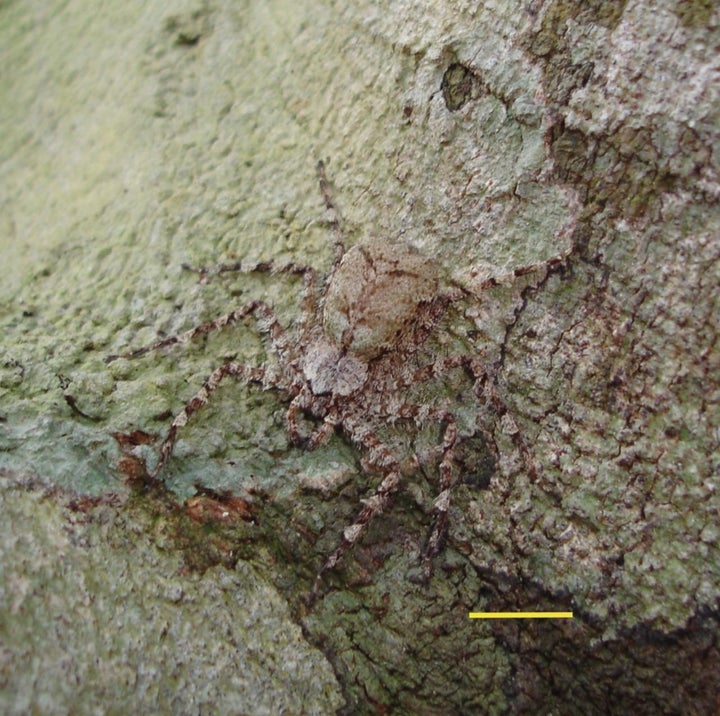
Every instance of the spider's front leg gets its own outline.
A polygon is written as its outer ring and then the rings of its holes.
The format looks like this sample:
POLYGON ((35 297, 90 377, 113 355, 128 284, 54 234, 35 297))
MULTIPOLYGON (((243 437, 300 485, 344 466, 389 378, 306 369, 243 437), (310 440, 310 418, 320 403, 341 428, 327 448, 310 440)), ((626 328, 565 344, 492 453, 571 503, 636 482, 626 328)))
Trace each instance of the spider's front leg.
POLYGON ((202 387, 174 419, 160 447, 160 456, 155 468, 148 474, 152 479, 156 479, 171 455, 177 440, 177 434, 179 429, 187 424, 189 417, 208 403, 211 394, 219 387, 222 380, 227 376, 231 376, 241 379, 248 383, 256 383, 267 386, 266 370, 261 367, 251 367, 235 363, 226 363, 218 368, 211 374, 202 387))
MULTIPOLYGON (((363 421, 346 419, 342 424, 353 441, 358 443, 368 451, 367 462, 380 470, 384 477, 372 496, 362 501, 365 505, 352 524, 343 531, 343 541, 318 572, 310 597, 311 602, 316 598, 325 573, 335 567, 346 553, 358 540, 371 520, 387 507, 392 496, 398 489, 401 476, 401 465, 388 448, 374 433, 368 423, 363 421)), ((427 579, 431 576, 431 560, 440 550, 447 527, 447 517, 453 480, 452 475, 453 458, 458 432, 455 417, 447 410, 416 405, 405 404, 392 413, 392 417, 415 420, 419 424, 430 422, 446 424, 443 434, 442 457, 440 464, 440 491, 434 502, 434 524, 424 556, 424 572, 427 579)))
POLYGON ((402 473, 400 464, 387 447, 376 437, 367 423, 359 420, 346 419, 342 425, 353 441, 368 449, 368 460, 382 472, 383 479, 371 497, 363 500, 364 506, 352 524, 344 529, 341 543, 323 565, 316 576, 309 600, 311 604, 317 597, 324 575, 338 564, 344 555, 359 539, 370 521, 387 507, 392 496, 397 491, 402 473))
POLYGON ((303 385, 300 392, 291 402, 286 413, 287 428, 292 441, 296 446, 308 450, 313 450, 326 443, 334 431, 338 423, 337 409, 330 407, 330 401, 327 397, 315 396, 307 386, 303 385), (298 426, 298 419, 300 412, 311 411, 316 417, 322 417, 322 424, 308 436, 302 436, 298 426))
MULTIPOLYGON (((205 335, 233 324, 250 315, 255 318, 261 331, 269 334, 273 345, 285 371, 292 371, 293 364, 289 361, 290 343, 284 329, 277 319, 272 309, 264 301, 253 301, 213 321, 206 322, 187 331, 125 353, 107 356, 105 360, 109 363, 120 358, 134 359, 153 351, 176 344, 189 342, 199 335, 205 335)), ((160 449, 160 459, 149 477, 156 478, 166 463, 172 453, 177 437, 178 430, 186 424, 190 416, 208 402, 209 396, 214 392, 225 377, 230 375, 250 383, 259 383, 266 387, 284 387, 293 379, 273 380, 267 375, 264 368, 247 366, 230 362, 216 369, 206 381, 201 389, 186 405, 173 421, 160 449)))
MULTIPOLYGON (((474 356, 465 354, 444 357, 434 363, 424 366, 413 373, 402 383, 402 387, 409 387, 420 382, 425 382, 441 376, 450 370, 461 367, 465 368, 475 381, 474 389, 478 399, 484 395, 491 407, 498 421, 514 442, 529 476, 534 480, 538 477, 538 470, 527 446, 519 430, 510 410, 496 388, 495 382, 479 359, 474 356)), ((486 445, 498 457, 498 449, 492 431, 481 422, 478 426, 483 435, 486 445)))
POLYGON ((454 452, 458 436, 457 422, 454 415, 450 412, 441 408, 434 408, 411 404, 403 404, 397 412, 400 418, 411 419, 419 426, 429 423, 445 424, 441 449, 442 455, 439 467, 439 492, 433 504, 434 518, 433 526, 423 558, 425 579, 429 579, 432 573, 432 558, 440 552, 447 530, 448 518, 453 482, 452 470, 454 457, 454 452))
MULTIPOLYGON (((503 414, 508 412, 504 403, 495 390, 491 379, 483 364, 477 357, 467 354, 457 354, 443 357, 414 371, 398 382, 398 387, 406 388, 441 377, 451 370, 464 368, 473 379, 475 395, 480 399, 484 393, 496 409, 501 408, 503 414)), ((488 448, 494 452, 496 456, 498 452, 492 432, 481 422, 478 427, 482 433, 488 448)))

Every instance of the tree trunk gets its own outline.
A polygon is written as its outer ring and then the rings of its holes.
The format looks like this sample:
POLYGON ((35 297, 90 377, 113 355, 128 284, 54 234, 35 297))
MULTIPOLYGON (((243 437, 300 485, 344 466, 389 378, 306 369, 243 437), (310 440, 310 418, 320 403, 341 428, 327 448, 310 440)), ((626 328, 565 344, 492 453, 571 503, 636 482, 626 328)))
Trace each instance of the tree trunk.
POLYGON ((2 712, 84 712, 113 703, 135 712, 194 712, 207 702, 226 712, 269 713, 712 713, 720 687, 717 616, 719 581, 717 472, 720 461, 718 302, 720 227, 718 163, 720 11, 710 2, 503 2, 459 9, 456 3, 195 2, 129 3, 0 4, 2 174, 0 424, 0 471, 4 512, 0 633, 6 662, 2 712), (241 260, 307 263, 325 277, 333 264, 336 215, 326 210, 326 197, 336 206, 344 246, 372 241, 409 245, 433 262, 443 290, 458 296, 428 339, 408 352, 412 369, 452 354, 473 355, 488 369, 494 398, 474 395, 470 378, 457 369, 409 389, 397 399, 454 413, 459 427, 447 542, 427 582, 419 567, 438 489, 439 426, 400 421, 376 429, 406 473, 392 507, 370 522, 365 535, 323 579, 318 600, 304 602, 316 574, 379 481, 365 452, 340 432, 313 452, 292 445, 285 426, 288 393, 225 383, 185 428, 158 485, 146 478, 169 423, 223 362, 277 366, 264 334, 249 320, 196 341, 108 364, 104 359, 192 328, 259 298, 273 307, 297 350, 304 286, 293 274, 235 273, 202 280, 182 265, 207 266, 241 260), (574 620, 469 620, 470 611, 573 611, 574 620), (318 188, 317 161, 326 163, 327 197, 318 188))

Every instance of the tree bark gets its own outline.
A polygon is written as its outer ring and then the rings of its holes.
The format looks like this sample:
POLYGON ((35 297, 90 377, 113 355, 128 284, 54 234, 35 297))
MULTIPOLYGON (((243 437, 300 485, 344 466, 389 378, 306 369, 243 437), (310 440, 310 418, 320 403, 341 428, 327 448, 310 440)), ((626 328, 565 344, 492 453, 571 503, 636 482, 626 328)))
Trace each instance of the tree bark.
POLYGON ((448 713, 709 713, 717 706, 719 573, 717 472, 720 459, 718 316, 720 225, 717 143, 720 12, 709 2, 502 2, 462 8, 453 3, 197 2, 162 8, 139 3, 0 5, 3 184, 0 391, 2 499, 11 521, 3 539, 2 637, 7 672, 2 711, 89 709, 110 699, 135 711, 192 710, 204 698, 229 711, 448 713), (201 283, 181 266, 243 260, 309 263, 325 276, 332 264, 334 233, 314 171, 324 159, 346 247, 368 239, 409 244, 434 262, 443 284, 466 290, 415 357, 419 364, 458 352, 482 359, 508 412, 473 399, 470 381, 458 371, 409 391, 412 401, 454 410, 461 432, 447 544, 426 584, 418 567, 437 489, 438 432, 398 422, 380 436, 410 465, 394 504, 326 580, 321 598, 309 609, 302 597, 378 480, 361 467, 364 454, 339 435, 313 453, 290 445, 283 418, 287 395, 228 384, 183 431, 160 490, 143 483, 141 460, 155 461, 159 436, 214 369, 227 359, 258 366, 272 355, 251 323, 201 341, 107 365, 103 358, 191 328, 255 299, 264 299, 291 333, 301 312, 302 286, 293 276, 242 274, 201 283), (573 621, 469 621, 468 611, 574 611, 573 621), (63 701, 68 673, 83 684, 78 701, 63 701), (47 649, 51 629, 59 629, 66 651, 47 649), (128 668, 126 689, 115 675, 117 653, 128 668), (176 688, 180 663, 184 687, 172 702, 161 695, 176 688), (309 672, 317 675, 306 693, 298 686, 309 672))

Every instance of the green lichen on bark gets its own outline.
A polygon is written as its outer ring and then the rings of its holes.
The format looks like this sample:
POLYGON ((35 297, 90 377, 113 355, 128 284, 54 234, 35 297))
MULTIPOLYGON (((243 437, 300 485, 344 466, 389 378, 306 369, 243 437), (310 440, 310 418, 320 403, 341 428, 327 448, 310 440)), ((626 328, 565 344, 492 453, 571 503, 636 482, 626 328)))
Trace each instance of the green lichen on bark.
POLYGON ((112 499, 73 499, 1 477, 0 503, 6 524, 13 528, 2 533, 0 575, 4 597, 0 620, 4 656, 0 705, 4 714, 36 712, 54 714, 117 710, 139 713, 158 712, 191 713, 206 704, 228 713, 328 712, 342 703, 333 673, 321 653, 307 645, 297 625, 292 622, 285 600, 244 562, 235 571, 215 566, 201 575, 181 572, 183 555, 173 547, 162 522, 148 520, 146 512, 112 499))
MULTIPOLYGON (((399 1, 391 4, 185 2, 171 9, 123 2, 96 9, 75 1, 53 10, 14 3, 0 5, 3 62, 0 114, 4 172, 0 247, 7 269, 2 286, 0 378, 0 465, 22 485, 30 474, 64 491, 47 496, 46 519, 59 524, 66 492, 118 497, 113 532, 153 555, 158 543, 209 585, 197 613, 229 610, 226 597, 246 568, 277 584, 311 638, 327 652, 353 712, 390 708, 400 713, 564 711, 581 698, 597 713, 615 705, 710 703, 717 649, 718 554, 716 477, 718 461, 718 166, 711 149, 717 141, 717 11, 702 3, 504 3, 467 10, 399 1), (437 264, 440 275, 472 289, 483 277, 556 256, 574 243, 567 269, 529 276, 458 305, 421 355, 426 359, 458 349, 477 352, 500 374, 499 386, 540 469, 534 482, 524 469, 510 435, 489 421, 500 451, 494 462, 476 434, 468 381, 458 374, 411 394, 416 401, 449 401, 462 417, 465 466, 479 465, 483 490, 466 483, 455 488, 449 544, 427 586, 415 580, 437 485, 433 463, 409 474, 394 507, 326 582, 327 596, 308 613, 300 598, 372 483, 359 467, 360 453, 339 438, 312 454, 287 445, 283 396, 228 385, 185 431, 167 471, 169 493, 136 495, 126 484, 113 431, 159 433, 220 360, 261 363, 269 353, 251 326, 240 326, 199 344, 106 366, 102 358, 213 318, 254 298, 266 299, 289 327, 299 316, 299 284, 285 277, 243 277, 201 285, 180 264, 211 264, 235 258, 303 261, 325 271, 332 262, 332 236, 313 174, 317 159, 326 159, 348 244, 370 238, 409 241, 437 264), (211 549, 201 550, 203 528, 189 523, 181 505, 198 484, 255 499, 260 511, 251 544, 244 534, 207 532, 211 549), (575 608, 574 624, 494 625, 467 623, 467 610, 575 608), (463 68, 459 95, 443 93, 443 79, 450 67, 463 68), (226 545, 252 564, 221 560, 226 545), (144 509, 139 533, 123 520, 144 509), (593 676, 574 682, 575 668, 593 676)), ((427 454, 440 436, 399 426, 385 435, 401 452, 427 454)), ((132 571, 146 568, 91 542, 89 557, 132 571)), ((6 485, 4 497, 14 511, 36 498, 6 485)), ((200 654, 196 667, 214 694, 224 677, 207 673, 200 654)), ((50 572, 46 583, 63 594, 62 577, 50 572)), ((91 534, 103 516, 90 510, 91 534)), ((104 594, 111 580, 87 592, 104 594)))

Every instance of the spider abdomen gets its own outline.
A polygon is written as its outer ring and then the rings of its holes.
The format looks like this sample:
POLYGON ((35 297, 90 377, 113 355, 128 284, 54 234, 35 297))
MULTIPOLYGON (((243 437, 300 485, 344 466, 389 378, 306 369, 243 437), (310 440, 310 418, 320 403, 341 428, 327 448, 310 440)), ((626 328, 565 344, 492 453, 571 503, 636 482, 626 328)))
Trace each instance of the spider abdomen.
POLYGON ((438 282, 432 263, 406 244, 389 244, 374 240, 353 247, 345 253, 328 287, 323 314, 324 330, 329 340, 341 348, 368 361, 392 348, 399 333, 416 315, 420 304, 430 301, 437 296, 438 282))

